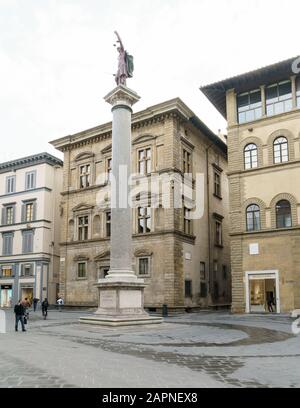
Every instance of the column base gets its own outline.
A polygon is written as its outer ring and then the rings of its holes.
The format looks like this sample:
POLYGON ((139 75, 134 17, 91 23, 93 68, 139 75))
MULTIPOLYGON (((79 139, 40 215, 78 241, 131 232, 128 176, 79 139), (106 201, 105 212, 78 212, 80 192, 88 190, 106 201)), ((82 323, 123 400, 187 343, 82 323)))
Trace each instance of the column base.
POLYGON ((103 279, 96 285, 99 291, 99 305, 98 309, 93 316, 81 317, 79 318, 80 323, 108 326, 123 326, 160 323, 164 320, 159 317, 153 317, 148 315, 144 309, 144 282, 140 279, 135 282, 122 282, 110 281, 110 279, 103 279))

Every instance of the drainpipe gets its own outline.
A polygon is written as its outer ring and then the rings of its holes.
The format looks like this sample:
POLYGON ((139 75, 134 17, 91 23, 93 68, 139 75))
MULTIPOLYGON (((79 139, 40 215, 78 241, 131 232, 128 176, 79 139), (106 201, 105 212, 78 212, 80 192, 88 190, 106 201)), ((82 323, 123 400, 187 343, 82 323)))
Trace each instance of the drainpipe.
POLYGON ((209 169, 209 158, 208 154, 211 147, 215 145, 212 142, 206 149, 206 182, 207 190, 207 213, 208 235, 208 272, 207 289, 208 287, 207 296, 211 295, 211 235, 210 204, 210 190, 209 169))

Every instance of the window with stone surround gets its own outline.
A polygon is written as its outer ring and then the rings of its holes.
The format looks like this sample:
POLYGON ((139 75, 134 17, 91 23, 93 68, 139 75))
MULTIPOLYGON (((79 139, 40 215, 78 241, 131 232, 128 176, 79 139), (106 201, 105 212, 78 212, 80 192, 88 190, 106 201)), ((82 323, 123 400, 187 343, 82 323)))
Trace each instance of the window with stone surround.
POLYGON ((110 237, 111 235, 111 212, 106 212, 105 215, 105 229, 106 237, 110 237))
POLYGON ((151 232, 152 228, 151 223, 152 225, 151 208, 152 207, 148 206, 146 207, 138 207, 137 211, 138 219, 138 233, 142 234, 151 232))
POLYGON ((78 219, 78 240, 80 241, 84 241, 88 240, 89 224, 89 218, 86 214, 85 216, 79 216, 78 219))
POLYGON ((218 246, 222 246, 222 222, 218 220, 215 220, 215 244, 218 246))
POLYGON ((15 192, 16 184, 16 176, 9 176, 7 177, 6 178, 6 188, 5 192, 6 194, 10 194, 15 192))
POLYGON ((282 136, 275 139, 273 145, 274 164, 284 163, 289 161, 288 142, 288 140, 284 137, 282 136))
POLYGON ((192 235, 193 232, 192 227, 191 211, 192 210, 184 206, 183 211, 183 227, 184 233, 191 235, 192 235))
POLYGON ((3 266, 1 269, 1 277, 14 277, 14 270, 12 266, 3 266))
POLYGON ((22 244, 23 253, 32 253, 33 251, 33 247, 34 231, 32 230, 24 230, 26 231, 22 231, 23 239, 23 246, 22 244))
POLYGON ((219 198, 223 197, 222 196, 221 189, 221 174, 217 171, 215 169, 214 174, 214 195, 219 198))
POLYGON ((258 151, 257 146, 253 143, 249 143, 251 144, 246 145, 244 149, 244 166, 246 170, 248 169, 257 168, 258 166, 258 151))
POLYGON ((36 220, 36 212, 37 204, 36 200, 24 200, 22 205, 21 212, 21 221, 25 223, 29 223, 36 220))
POLYGON ((107 158, 106 161, 106 168, 107 178, 107 182, 111 182, 112 176, 112 158, 107 158))
POLYGON ((296 80, 296 93, 297 103, 297 107, 299 107, 300 109, 300 77, 297 77, 296 80))
POLYGON ((11 233, 4 233, 2 234, 3 244, 3 249, 2 253, 4 256, 7 255, 11 255, 13 252, 13 233, 9 232, 11 233))
POLYGON ((91 168, 90 164, 84 164, 86 165, 82 165, 79 167, 80 177, 80 188, 85 188, 90 186, 90 170, 91 168))
POLYGON ((192 298, 192 281, 190 279, 186 279, 185 282, 185 297, 188 298, 192 298))
POLYGON ((22 277, 26 277, 33 276, 34 274, 34 265, 32 264, 23 264, 21 265, 20 276, 22 277))
POLYGON ((192 153, 185 148, 183 146, 182 151, 182 170, 184 174, 188 174, 192 173, 192 153))
POLYGON ((15 223, 15 205, 13 204, 7 204, 9 205, 4 205, 2 209, 2 219, 1 221, 2 225, 11 225, 15 223))
POLYGON ((206 278, 206 266, 205 262, 200 262, 200 278, 201 280, 205 280, 206 278))
POLYGON ((255 204, 252 204, 248 206, 246 210, 246 223, 247 231, 258 231, 261 229, 260 214, 260 208, 259 206, 255 204))
POLYGON ((87 262, 78 262, 77 265, 77 278, 80 279, 86 279, 87 275, 87 262))
POLYGON ((138 150, 138 173, 141 175, 146 175, 151 173, 152 169, 152 155, 151 148, 149 147, 141 149, 138 150))
POLYGON ((289 201, 287 200, 280 200, 276 205, 276 224, 277 228, 288 228, 292 226, 292 222, 291 205, 289 201))
POLYGON ((29 171, 31 172, 27 172, 25 176, 25 190, 30 190, 35 188, 36 186, 36 171, 29 171))
POLYGON ((150 275, 150 257, 139 257, 138 260, 138 274, 144 276, 150 275))

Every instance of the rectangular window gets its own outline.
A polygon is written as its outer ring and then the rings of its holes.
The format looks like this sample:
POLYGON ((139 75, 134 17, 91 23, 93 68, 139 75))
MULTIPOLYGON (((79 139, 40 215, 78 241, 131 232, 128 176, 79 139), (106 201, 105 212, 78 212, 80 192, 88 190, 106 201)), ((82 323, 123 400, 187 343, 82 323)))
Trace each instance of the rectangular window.
POLYGON ((292 110, 292 93, 291 80, 285 81, 266 87, 266 110, 267 116, 270 116, 283 113, 292 110))
POLYGON ((151 232, 151 207, 139 207, 138 210, 138 233, 147 233, 151 232))
POLYGON ((146 149, 139 150, 138 153, 138 173, 142 175, 150 174, 151 172, 151 148, 144 148, 146 149))
POLYGON ((149 275, 150 272, 149 267, 149 258, 147 257, 142 257, 144 258, 139 258, 138 263, 139 271, 139 275, 149 275))
POLYGON ((79 279, 83 279, 86 278, 86 262, 81 262, 79 263, 78 264, 77 276, 79 279))
POLYGON ((21 276, 24 277, 33 276, 33 265, 31 264, 26 264, 21 266, 21 276))
POLYGON ((5 207, 5 223, 6 225, 10 225, 14 223, 14 207, 12 206, 9 206, 5 207))
POLYGON ((12 255, 13 249, 13 234, 11 233, 6 233, 2 235, 3 239, 3 255, 12 255))
POLYGON ((205 262, 200 262, 200 278, 201 280, 205 280, 206 278, 206 266, 205 262))
POLYGON ((78 217, 78 240, 80 241, 84 241, 88 240, 88 228, 89 220, 88 216, 80 216, 82 217, 78 217))
POLYGON ((107 161, 107 181, 110 182, 111 182, 112 174, 112 158, 108 158, 107 161))
POLYGON ((216 260, 214 260, 213 265, 213 279, 215 280, 217 279, 218 271, 218 261, 216 260))
POLYGON ((220 198, 221 198, 221 176, 218 172, 214 172, 214 195, 220 198))
POLYGON ((6 194, 10 194, 15 192, 16 182, 16 177, 14 176, 10 176, 6 177, 6 194))
POLYGON ((182 152, 182 170, 184 174, 189 174, 192 172, 191 159, 191 153, 185 149, 183 149, 182 152))
POLYGON ((300 77, 296 78, 296 93, 297 103, 297 107, 299 107, 300 109, 300 77))
POLYGON ((111 235, 111 212, 106 212, 106 237, 110 237, 111 235))
POLYGON ((219 246, 222 246, 222 223, 219 221, 215 221, 215 244, 219 246))
POLYGON ((183 208, 184 216, 184 232, 187 234, 191 235, 192 233, 192 221, 190 217, 191 217, 191 210, 189 208, 185 207, 183 208))
POLYGON ((13 271, 12 267, 3 267, 2 270, 2 277, 13 277, 13 271))
POLYGON ((34 205, 33 203, 29 203, 25 205, 25 222, 29 222, 33 221, 33 211, 34 205))
POLYGON ((84 165, 80 166, 80 188, 85 188, 90 186, 90 165, 84 165))
POLYGON ((223 277, 224 280, 227 280, 227 266, 226 265, 222 265, 223 277))
POLYGON ((192 281, 190 280, 185 280, 185 297, 190 297, 191 299, 192 295, 192 281))
POLYGON ((32 253, 33 251, 33 231, 29 230, 31 231, 23 231, 23 253, 32 253))
POLYGON ((240 124, 253 121, 258 119, 262 117, 262 111, 261 90, 255 90, 238 95, 237 98, 238 120, 240 124))
POLYGON ((200 285, 200 296, 201 298, 205 298, 207 295, 207 284, 205 282, 201 282, 200 285))
POLYGON ((36 171, 30 171, 32 172, 27 172, 25 176, 25 190, 27 190, 34 189, 36 186, 36 171))

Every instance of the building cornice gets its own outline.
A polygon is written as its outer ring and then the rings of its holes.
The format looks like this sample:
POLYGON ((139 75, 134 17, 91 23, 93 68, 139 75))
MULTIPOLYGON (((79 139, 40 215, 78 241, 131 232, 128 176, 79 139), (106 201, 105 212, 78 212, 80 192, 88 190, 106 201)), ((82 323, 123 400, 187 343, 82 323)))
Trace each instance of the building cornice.
MULTIPOLYGON (((150 237, 160 236, 167 235, 174 235, 178 237, 188 243, 194 244, 196 238, 194 235, 190 235, 183 232, 179 230, 173 229, 170 230, 166 230, 147 233, 143 234, 138 234, 134 233, 133 232, 132 237, 134 241, 138 241, 140 239, 144 240, 145 238, 150 237)), ((83 245, 81 246, 87 245, 87 246, 91 243, 107 242, 111 242, 109 237, 105 237, 103 238, 99 238, 91 239, 84 241, 65 241, 60 243, 60 246, 76 246, 83 245)))
MULTIPOLYGON (((204 135, 210 139, 225 151, 227 148, 223 141, 208 128, 184 103, 179 97, 171 100, 155 105, 132 115, 132 130, 139 129, 172 118, 181 120, 193 124, 198 129, 202 131, 204 135)), ((66 136, 49 142, 57 149, 63 152, 111 138, 112 128, 112 122, 109 122, 102 125, 71 135, 66 136)))
POLYGON ((259 231, 249 232, 248 231, 242 232, 230 233, 229 236, 232 237, 249 238, 253 238, 258 239, 263 237, 261 236, 269 235, 277 237, 279 235, 299 235, 300 229, 300 225, 294 227, 275 229, 264 229, 259 231))
POLYGON ((34 192, 34 193, 40 191, 45 191, 50 192, 53 190, 47 187, 38 187, 40 188, 36 188, 28 190, 20 191, 12 193, 4 194, 5 195, 0 195, 0 198, 11 197, 18 195, 27 195, 34 192))
POLYGON ((41 153, 9 161, 8 162, 0 163, 0 173, 4 173, 17 170, 19 169, 33 166, 46 163, 52 166, 63 166, 63 162, 59 159, 46 152, 41 153))
POLYGON ((299 158, 298 160, 295 160, 287 162, 277 164, 273 164, 245 170, 239 170, 227 172, 227 177, 234 176, 248 176, 261 174, 266 173, 270 174, 270 171, 274 172, 278 171, 282 171, 284 169, 295 168, 299 168, 300 162, 299 158))

